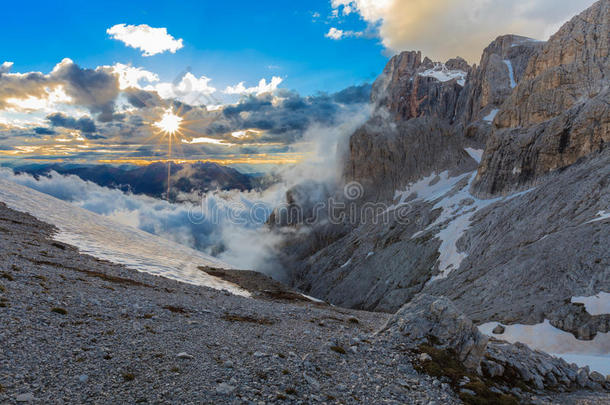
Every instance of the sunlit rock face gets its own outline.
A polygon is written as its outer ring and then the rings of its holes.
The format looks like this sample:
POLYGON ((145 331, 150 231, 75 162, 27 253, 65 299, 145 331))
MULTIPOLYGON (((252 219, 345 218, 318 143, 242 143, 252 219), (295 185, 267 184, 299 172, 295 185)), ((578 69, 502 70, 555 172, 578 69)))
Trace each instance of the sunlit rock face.
POLYGON ((544 174, 570 165, 587 155, 605 149, 610 141, 610 62, 609 55, 610 33, 610 2, 602 0, 564 25, 532 58, 520 82, 500 109, 494 121, 495 127, 489 140, 473 189, 478 195, 491 196, 532 185, 544 174))
POLYGON ((377 109, 385 108, 397 120, 404 120, 424 116, 442 119, 453 120, 458 98, 465 84, 466 77, 470 71, 470 66, 461 58, 451 60, 446 63, 433 62, 427 57, 422 60, 421 52, 409 51, 395 56, 389 61, 380 77, 374 83, 372 89, 372 101, 377 109))

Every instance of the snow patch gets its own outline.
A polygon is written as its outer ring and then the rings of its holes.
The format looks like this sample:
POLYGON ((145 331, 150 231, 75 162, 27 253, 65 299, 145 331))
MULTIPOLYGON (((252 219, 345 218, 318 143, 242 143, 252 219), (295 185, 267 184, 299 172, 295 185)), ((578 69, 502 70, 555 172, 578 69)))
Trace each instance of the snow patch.
POLYGON ((351 257, 349 260, 342 265, 341 264, 340 268, 344 268, 350 265, 352 261, 351 257))
POLYGON ((587 223, 591 223, 605 220, 606 219, 610 219, 610 212, 600 211, 597 214, 598 218, 596 218, 592 220, 587 222, 587 223))
POLYGON ((489 122, 489 123, 493 122, 493 121, 495 117, 499 111, 499 109, 493 109, 488 115, 483 118, 483 121, 489 122))
POLYGON ((456 177, 449 177, 449 171, 445 171, 439 174, 434 173, 416 182, 409 184, 404 191, 397 190, 395 194, 395 199, 400 198, 399 204, 404 204, 411 195, 415 195, 415 199, 430 202, 442 197, 450 191, 461 180, 470 175, 469 173, 456 177))
POLYGON ((396 190, 394 199, 399 202, 387 209, 393 210, 409 201, 435 202, 433 210, 441 208, 442 212, 435 222, 431 224, 425 229, 414 234, 411 238, 413 239, 438 226, 442 228, 434 235, 442 241, 439 250, 440 255, 438 260, 440 274, 431 278, 428 283, 447 277, 451 271, 458 268, 463 260, 468 255, 464 252, 459 252, 456 244, 470 225, 473 215, 481 209, 500 200, 504 201, 524 195, 532 189, 504 197, 486 200, 479 199, 470 194, 470 187, 476 175, 476 170, 456 177, 449 177, 448 170, 438 174, 433 174, 407 186, 404 191, 396 190))
POLYGON ((610 293, 604 292, 600 292, 594 296, 586 297, 582 296, 576 297, 572 297, 571 302, 574 303, 580 303, 584 304, 587 312, 591 315, 601 315, 610 314, 610 293))
POLYGON ((509 73, 510 83, 511 88, 515 88, 517 86, 517 82, 515 81, 514 72, 513 66, 511 61, 507 59, 503 61, 506 65, 508 69, 509 73))
POLYGON ((227 290, 234 294, 245 296, 251 296, 248 292, 234 284, 209 275, 199 270, 198 265, 231 269, 231 266, 201 252, 130 226, 115 221, 59 199, 5 179, 0 179, 0 198, 8 207, 21 212, 27 212, 42 221, 56 226, 59 232, 54 235, 54 239, 77 247, 82 253, 123 265, 132 269, 190 284, 201 285, 221 290, 227 290))
POLYGON ((563 354, 549 353, 553 356, 563 358, 566 362, 575 364, 579 367, 589 366, 591 371, 596 371, 604 375, 610 375, 610 355, 599 355, 573 354, 565 353, 563 354))
POLYGON ((448 69, 444 63, 437 63, 434 67, 423 72, 419 72, 419 76, 428 77, 432 77, 441 82, 446 82, 455 79, 460 86, 464 87, 467 75, 467 72, 460 70, 452 70, 448 69))
POLYGON ((478 326, 481 333, 513 343, 520 342, 535 350, 541 350, 563 358, 569 362, 577 358, 577 365, 587 365, 592 369, 605 375, 610 374, 610 333, 598 333, 594 339, 590 341, 577 340, 572 334, 553 327, 547 319, 542 324, 530 325, 515 324, 511 325, 504 325, 505 329, 504 334, 492 334, 493 329, 500 323, 496 322, 491 322, 478 326))
POLYGON ((512 42, 511 47, 516 47, 528 42, 539 43, 546 42, 544 41, 531 38, 527 38, 517 42, 513 43, 512 42))
POLYGON ((483 149, 465 148, 465 151, 478 163, 482 162, 481 161, 484 150, 483 149))

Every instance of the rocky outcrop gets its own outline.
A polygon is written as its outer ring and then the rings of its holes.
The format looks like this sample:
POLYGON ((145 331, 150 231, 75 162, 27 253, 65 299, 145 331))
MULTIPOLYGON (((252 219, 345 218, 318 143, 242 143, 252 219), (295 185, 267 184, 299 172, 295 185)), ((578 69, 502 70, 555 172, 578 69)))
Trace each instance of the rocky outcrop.
POLYGON ((594 339, 598 332, 605 333, 610 332, 610 314, 596 315, 592 315, 587 312, 583 304, 569 303, 547 315, 551 325, 559 329, 570 332, 579 339, 586 340, 590 340, 594 339))
POLYGON ((531 59, 521 81, 500 109, 494 121, 495 128, 488 142, 473 189, 479 196, 492 196, 532 185, 544 174, 572 164, 582 157, 605 149, 610 141, 610 2, 602 0, 563 26, 531 59))
POLYGON ((588 367, 580 368, 574 364, 569 364, 564 360, 540 351, 531 350, 528 346, 520 343, 511 344, 503 341, 491 340, 485 350, 485 357, 481 364, 481 368, 484 376, 496 379, 519 379, 536 390, 543 390, 548 389, 561 391, 582 388, 587 388, 595 390, 610 390, 610 383, 606 383, 606 377, 597 372, 591 372, 588 367))
POLYGON ((469 369, 477 369, 483 357, 488 338, 482 334, 478 330, 466 316, 454 306, 451 301, 443 297, 437 297, 423 294, 418 296, 393 315, 379 333, 386 333, 399 339, 402 335, 411 342, 417 343, 428 343, 431 337, 436 346, 445 349, 451 349, 456 352, 461 362, 469 369))
MULTIPOLYGON (((467 370, 476 371, 480 377, 486 378, 485 382, 501 392, 523 394, 521 390, 514 389, 518 385, 529 390, 565 390, 583 388, 598 390, 610 390, 610 385, 602 375, 587 368, 580 368, 561 359, 539 351, 535 351, 520 343, 513 344, 495 339, 491 340, 480 332, 467 317, 449 299, 425 294, 420 294, 391 317, 378 333, 381 337, 414 349, 421 348, 431 345, 436 349, 454 353, 467 370)), ((425 363, 434 359, 423 353, 419 358, 426 371, 425 363)), ((442 367, 451 367, 447 364, 439 364, 442 373, 442 367)), ((467 376, 461 380, 471 380, 467 376)))

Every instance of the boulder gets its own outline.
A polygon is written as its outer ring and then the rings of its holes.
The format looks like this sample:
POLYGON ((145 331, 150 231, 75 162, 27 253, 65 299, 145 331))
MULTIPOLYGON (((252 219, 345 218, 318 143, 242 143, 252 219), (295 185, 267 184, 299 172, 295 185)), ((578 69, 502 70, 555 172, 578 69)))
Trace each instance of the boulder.
POLYGON ((409 342, 417 344, 426 343, 432 343, 436 346, 443 349, 451 349, 455 351, 458 357, 466 367, 473 370, 478 368, 483 357, 488 339, 485 335, 481 334, 475 325, 445 297, 439 297, 423 294, 419 294, 410 302, 406 304, 393 316, 389 320, 380 332, 398 339, 405 339, 409 342))

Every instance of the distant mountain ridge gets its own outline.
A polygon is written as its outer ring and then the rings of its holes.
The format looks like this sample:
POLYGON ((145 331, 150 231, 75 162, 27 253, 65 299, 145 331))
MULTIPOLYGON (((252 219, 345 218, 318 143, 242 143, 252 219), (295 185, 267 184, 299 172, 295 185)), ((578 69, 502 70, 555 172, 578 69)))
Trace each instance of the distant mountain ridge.
MULTIPOLYGON (((86 181, 90 181, 104 187, 115 188, 131 192, 135 194, 143 194, 157 198, 165 197, 167 193, 167 178, 168 170, 167 163, 158 162, 145 166, 136 166, 88 165, 62 164, 18 166, 14 168, 15 172, 22 172, 37 176, 46 175, 52 171, 66 175, 75 175, 86 181)), ((218 189, 223 190, 237 189, 243 191, 253 189, 255 177, 240 172, 235 169, 210 162, 196 162, 198 163, 178 164, 171 163, 171 197, 175 198, 178 193, 205 192, 218 189)))

